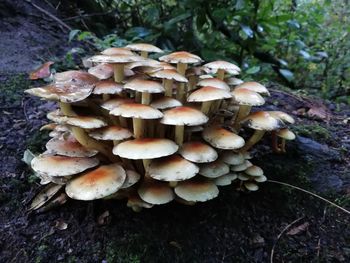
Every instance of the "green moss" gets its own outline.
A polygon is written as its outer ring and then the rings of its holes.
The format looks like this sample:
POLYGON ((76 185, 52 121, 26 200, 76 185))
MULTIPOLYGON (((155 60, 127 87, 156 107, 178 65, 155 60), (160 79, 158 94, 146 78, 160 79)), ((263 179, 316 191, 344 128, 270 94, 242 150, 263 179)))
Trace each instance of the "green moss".
POLYGON ((10 77, 4 81, 0 82, 1 102, 4 105, 10 105, 12 106, 16 105, 20 105, 22 97, 22 92, 29 87, 30 82, 27 75, 25 74, 19 74, 10 77))
POLYGON ((122 263, 137 263, 141 262, 141 255, 137 254, 136 251, 131 251, 129 246, 126 248, 118 246, 116 243, 112 242, 107 245, 106 250, 106 261, 109 263, 119 262, 122 263))
POLYGON ((293 127, 293 131, 294 131, 299 135, 311 138, 315 140, 327 140, 331 138, 331 133, 325 128, 317 124, 312 124, 308 125, 304 124, 306 125, 297 125, 293 127))
POLYGON ((26 143, 27 145, 27 149, 28 149, 35 154, 43 152, 44 148, 44 144, 48 141, 48 132, 42 131, 36 130, 33 135, 28 139, 26 143))

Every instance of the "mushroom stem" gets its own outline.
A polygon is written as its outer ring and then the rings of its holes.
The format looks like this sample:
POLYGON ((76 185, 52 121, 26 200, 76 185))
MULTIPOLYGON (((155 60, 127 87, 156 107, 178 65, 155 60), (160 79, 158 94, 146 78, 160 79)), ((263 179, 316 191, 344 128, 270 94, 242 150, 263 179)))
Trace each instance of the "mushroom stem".
POLYGON ((60 109, 63 114, 67 116, 77 116, 77 115, 72 109, 71 105, 67 103, 61 102, 58 104, 60 105, 60 109))
POLYGON ((141 93, 136 91, 135 92, 135 101, 136 103, 140 103, 141 101, 141 93))
POLYGON ((184 135, 184 125, 176 125, 175 130, 175 141, 180 147, 183 143, 184 135))
POLYGON ((280 146, 280 152, 278 153, 286 153, 286 147, 285 149, 286 144, 286 140, 283 138, 282 138, 280 146))
POLYGON ((151 93, 143 92, 142 91, 141 103, 147 105, 149 105, 151 100, 151 93))
POLYGON ((265 130, 255 130, 254 134, 253 134, 245 144, 239 151, 241 152, 245 152, 247 151, 259 141, 260 141, 263 136, 264 136, 265 132, 265 130))
POLYGON ((126 119, 124 117, 120 116, 119 115, 119 120, 121 127, 126 128, 128 128, 128 124, 126 119))
POLYGON ((195 87, 197 80, 197 76, 193 75, 189 77, 188 87, 188 91, 190 91, 195 87))
POLYGON ((185 73, 187 68, 187 64, 186 63, 182 63, 180 61, 177 65, 177 69, 178 73, 184 76, 185 76, 185 73))
POLYGON ((208 113, 209 115, 211 104, 212 106, 213 101, 206 101, 202 102, 201 110, 203 113, 207 115, 208 113))
POLYGON ((273 131, 271 132, 272 142, 272 149, 274 153, 280 153, 280 149, 278 145, 278 138, 276 132, 277 131, 273 131))
POLYGON ((103 101, 106 101, 110 99, 110 94, 102 94, 102 97, 103 101))
POLYGON ((122 63, 117 63, 115 64, 114 65, 114 78, 115 82, 120 83, 123 81, 124 77, 124 64, 122 63))
POLYGON ((136 139, 141 138, 142 138, 144 133, 143 126, 143 120, 139 118, 133 118, 133 124, 134 136, 136 139))
POLYGON ((251 106, 247 105, 240 105, 236 118, 234 124, 234 128, 238 133, 239 131, 241 126, 240 121, 249 114, 251 110, 251 106))
POLYGON ((223 80, 224 80, 225 72, 225 70, 223 69, 218 69, 217 74, 217 78, 223 80))
POLYGON ((164 79, 163 82, 164 87, 165 91, 165 96, 172 97, 172 92, 173 80, 171 79, 164 79))
MULTIPOLYGON (((186 92, 185 89, 185 83, 179 83, 178 85, 176 97, 180 102, 184 102, 184 96, 186 92)), ((177 64, 177 70, 181 75, 185 76, 185 73, 187 68, 187 64, 181 62, 177 64)))
POLYGON ((141 51, 141 56, 145 58, 149 57, 148 56, 148 52, 146 51, 141 51))
POLYGON ((145 177, 148 176, 147 174, 150 163, 151 163, 151 159, 143 159, 142 162, 143 160, 143 164, 145 172, 145 177))

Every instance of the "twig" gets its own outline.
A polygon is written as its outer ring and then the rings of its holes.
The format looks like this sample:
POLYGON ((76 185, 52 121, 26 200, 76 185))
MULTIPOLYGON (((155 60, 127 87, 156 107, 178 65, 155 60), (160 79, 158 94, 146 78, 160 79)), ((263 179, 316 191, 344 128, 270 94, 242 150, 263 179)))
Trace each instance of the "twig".
POLYGON ((107 15, 113 12, 113 10, 106 12, 95 13, 80 15, 75 16, 62 19, 64 21, 68 21, 73 20, 79 18, 87 18, 97 16, 102 16, 107 15))
POLYGON ((275 248, 278 242, 281 237, 290 227, 304 218, 304 216, 301 217, 295 220, 289 224, 281 231, 277 237, 277 238, 272 247, 270 255, 270 263, 273 263, 274 254, 275 248))
POLYGON ((26 2, 30 3, 30 4, 41 12, 45 14, 47 16, 59 23, 59 24, 65 28, 69 31, 73 30, 72 29, 72 28, 60 19, 49 12, 45 10, 37 5, 31 2, 31 0, 26 0, 26 2))
POLYGON ((291 185, 287 183, 282 182, 273 180, 267 180, 267 182, 274 183, 290 187, 294 189, 298 190, 313 196, 325 202, 326 202, 332 206, 333 206, 339 209, 348 214, 350 214, 350 211, 336 204, 335 203, 328 200, 316 194, 301 188, 293 185, 291 185))

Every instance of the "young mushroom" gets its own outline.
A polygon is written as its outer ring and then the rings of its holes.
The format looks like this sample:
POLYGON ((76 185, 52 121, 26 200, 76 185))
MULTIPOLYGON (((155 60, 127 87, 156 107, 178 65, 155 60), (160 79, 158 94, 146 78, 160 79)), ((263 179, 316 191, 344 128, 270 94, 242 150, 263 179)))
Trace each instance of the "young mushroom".
POLYGON ((124 47, 133 51, 136 51, 141 52, 141 56, 145 58, 149 57, 148 56, 148 53, 164 53, 164 51, 157 47, 153 45, 145 43, 136 43, 134 44, 128 44, 128 45, 124 47))
POLYGON ((241 72, 240 68, 234 64, 226 61, 222 61, 218 60, 218 61, 211 62, 204 65, 203 64, 203 68, 207 69, 217 74, 217 78, 223 80, 225 76, 225 72, 229 72, 230 74, 237 75, 241 72))

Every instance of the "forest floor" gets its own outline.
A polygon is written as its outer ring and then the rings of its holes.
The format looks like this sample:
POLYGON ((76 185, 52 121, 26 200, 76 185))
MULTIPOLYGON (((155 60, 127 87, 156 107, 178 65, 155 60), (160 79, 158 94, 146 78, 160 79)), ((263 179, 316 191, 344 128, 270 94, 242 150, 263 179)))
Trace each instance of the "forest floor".
MULTIPOLYGON (((15 24, 13 18, 6 17, 0 21, 1 29, 9 36, 16 33, 18 43, 11 48, 3 37, 0 38, 0 47, 7 46, 6 53, 13 54, 13 60, 0 60, 0 150, 0 262, 270 262, 271 253, 274 246, 273 262, 350 262, 350 216, 309 195, 272 183, 263 183, 259 191, 249 194, 238 192, 232 187, 222 187, 219 197, 209 202, 192 206, 186 206, 174 203, 134 213, 123 201, 100 200, 92 202, 70 201, 62 207, 40 214, 29 214, 27 210, 30 200, 40 188, 37 180, 21 159, 26 149, 41 153, 48 135, 37 130, 46 122, 45 116, 47 111, 55 107, 54 103, 47 103, 24 94, 23 90, 29 87, 27 72, 42 60, 49 59, 51 55, 58 56, 65 50, 62 46, 52 54, 55 44, 66 42, 66 36, 51 22, 35 24, 37 19, 26 18, 40 36, 47 26, 56 28, 55 33, 44 37, 49 42, 38 41, 28 55, 23 52, 18 55, 18 49, 25 50, 33 45, 29 25, 15 24), (107 224, 99 224, 98 219, 107 210, 110 216, 107 224), (68 223, 67 229, 60 230, 60 222, 68 223), (19 55, 26 63, 18 63, 19 55)), ((287 144, 287 155, 271 154, 268 138, 261 144, 254 156, 253 162, 261 166, 268 178, 293 184, 318 193, 344 207, 350 208, 350 162, 349 158, 350 144, 349 125, 350 107, 323 101, 319 99, 303 97, 291 92, 282 91, 277 85, 270 84, 272 94, 264 109, 290 111, 297 121, 292 129, 298 134, 297 141, 287 144)), ((16 15, 24 16, 18 9, 16 15)))

